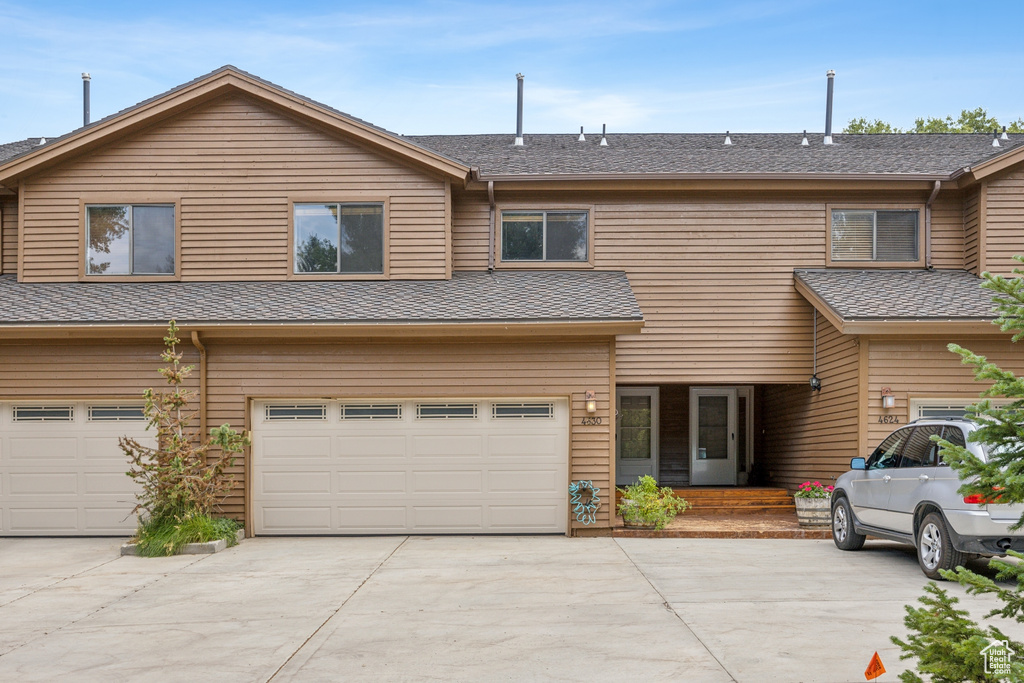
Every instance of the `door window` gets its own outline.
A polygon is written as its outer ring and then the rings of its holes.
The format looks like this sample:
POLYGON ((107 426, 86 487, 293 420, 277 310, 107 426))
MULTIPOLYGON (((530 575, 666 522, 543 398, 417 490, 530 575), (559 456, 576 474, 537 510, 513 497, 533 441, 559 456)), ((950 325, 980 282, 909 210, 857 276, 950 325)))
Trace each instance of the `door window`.
POLYGON ((865 467, 870 470, 875 469, 886 469, 896 467, 898 464, 901 452, 904 445, 913 430, 908 428, 896 431, 888 437, 879 445, 868 459, 865 467))
POLYGON ((937 461, 938 444, 930 440, 931 436, 941 433, 942 425, 924 425, 916 428, 908 440, 903 450, 899 466, 903 468, 914 467, 927 467, 934 466, 937 461))
MULTIPOLYGON (((966 447, 966 443, 963 431, 959 427, 951 426, 944 427, 943 438, 947 441, 954 445, 962 447, 966 447)), ((948 464, 940 459, 939 465, 946 465, 948 464)))

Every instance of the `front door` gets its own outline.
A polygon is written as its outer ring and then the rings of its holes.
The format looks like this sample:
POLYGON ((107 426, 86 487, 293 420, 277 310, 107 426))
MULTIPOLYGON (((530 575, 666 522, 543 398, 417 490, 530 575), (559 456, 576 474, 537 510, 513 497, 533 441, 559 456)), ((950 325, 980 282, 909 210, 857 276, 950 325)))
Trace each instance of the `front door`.
POLYGON ((690 394, 690 481, 691 485, 737 485, 737 415, 738 391, 736 387, 691 387, 690 394))
POLYGON ((658 405, 659 391, 658 387, 621 387, 616 390, 616 482, 619 487, 635 483, 641 476, 648 475, 658 479, 658 405))

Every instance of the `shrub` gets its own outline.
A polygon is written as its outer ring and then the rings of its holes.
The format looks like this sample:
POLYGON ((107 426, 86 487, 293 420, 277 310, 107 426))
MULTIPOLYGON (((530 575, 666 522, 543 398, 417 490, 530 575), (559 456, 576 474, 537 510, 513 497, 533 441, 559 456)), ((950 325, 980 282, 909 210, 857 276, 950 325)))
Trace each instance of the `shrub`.
POLYGON ((646 474, 634 484, 618 490, 622 495, 622 500, 617 509, 627 523, 643 525, 654 525, 655 529, 661 530, 680 513, 691 507, 688 502, 675 494, 670 487, 658 487, 655 479, 646 474))

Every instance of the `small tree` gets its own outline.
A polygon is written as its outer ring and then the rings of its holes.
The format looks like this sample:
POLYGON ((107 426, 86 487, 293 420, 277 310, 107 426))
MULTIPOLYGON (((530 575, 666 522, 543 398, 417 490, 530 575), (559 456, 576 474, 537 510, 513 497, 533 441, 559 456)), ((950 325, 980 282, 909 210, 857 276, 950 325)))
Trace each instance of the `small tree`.
MULTIPOLYGON (((934 437, 940 444, 942 457, 965 481, 958 490, 963 496, 979 494, 986 500, 1002 503, 1024 503, 1024 379, 955 344, 949 344, 949 350, 960 355, 964 364, 973 366, 976 380, 993 383, 982 394, 983 401, 969 407, 966 415, 981 426, 969 436, 973 442, 983 444, 988 455, 984 463, 967 449, 934 437), (1008 405, 994 406, 987 398, 1002 397, 1012 399, 1008 405)), ((903 649, 902 659, 917 658, 919 671, 930 675, 933 682, 1007 680, 986 673, 981 652, 993 640, 1009 640, 994 626, 982 627, 970 619, 967 613, 952 607, 958 601, 931 581, 925 590, 930 594, 919 599, 924 608, 906 607, 905 625, 911 633, 906 642, 893 636, 892 641, 903 649)), ((989 565, 997 571, 996 581, 959 567, 954 571, 940 570, 944 578, 958 581, 971 594, 993 594, 1004 605, 987 613, 984 618, 1001 617, 1024 623, 1024 565, 993 559, 989 565)), ((1013 333, 1012 342, 1024 337, 1024 270, 1015 268, 1016 277, 1009 278, 985 273, 982 286, 996 293, 993 299, 998 316, 994 322, 1004 331, 1013 333)), ((1012 662, 1012 680, 1024 680, 1024 660, 1012 662)), ((922 681, 914 672, 907 671, 900 675, 905 683, 922 681)), ((1010 649, 1024 654, 1024 644, 1010 640, 1010 649)), ((1024 561, 1024 555, 1010 550, 1008 555, 1024 561)), ((1024 527, 1024 514, 1012 528, 1024 527)))
POLYGON ((232 466, 234 459, 250 443, 249 434, 236 432, 227 424, 211 429, 209 439, 201 443, 197 434, 188 428, 196 413, 188 409, 188 403, 196 398, 196 392, 182 388, 194 367, 181 365, 182 353, 178 351, 178 328, 175 321, 170 320, 161 358, 168 365, 158 370, 172 390, 165 392, 144 391, 144 413, 148 421, 148 428, 156 430, 156 448, 148 447, 129 437, 121 437, 118 442, 132 465, 127 474, 141 486, 133 512, 140 512, 140 527, 196 515, 209 517, 230 491, 233 479, 227 470, 232 466))

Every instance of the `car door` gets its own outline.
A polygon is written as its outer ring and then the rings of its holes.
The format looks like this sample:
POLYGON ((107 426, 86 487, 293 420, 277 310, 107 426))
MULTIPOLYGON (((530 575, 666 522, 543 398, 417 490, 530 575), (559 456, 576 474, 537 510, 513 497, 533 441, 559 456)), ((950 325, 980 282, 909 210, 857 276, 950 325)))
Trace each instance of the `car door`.
POLYGON ((913 534, 913 514, 919 503, 927 499, 934 500, 939 493, 935 490, 936 466, 938 459, 938 444, 930 440, 931 436, 942 433, 943 425, 920 425, 915 428, 905 443, 898 466, 891 473, 890 492, 885 519, 885 527, 907 534, 913 534))
POLYGON ((855 479, 851 485, 850 502, 858 519, 865 524, 886 528, 887 509, 892 473, 897 466, 904 445, 914 428, 903 428, 892 433, 879 445, 869 457, 861 477, 855 479))

